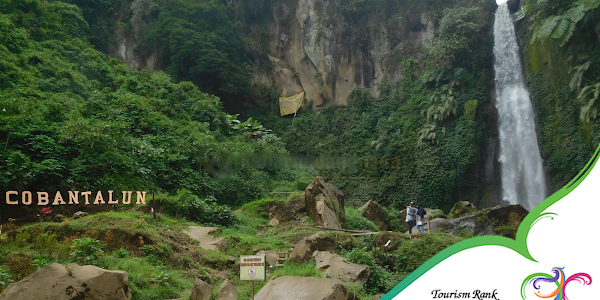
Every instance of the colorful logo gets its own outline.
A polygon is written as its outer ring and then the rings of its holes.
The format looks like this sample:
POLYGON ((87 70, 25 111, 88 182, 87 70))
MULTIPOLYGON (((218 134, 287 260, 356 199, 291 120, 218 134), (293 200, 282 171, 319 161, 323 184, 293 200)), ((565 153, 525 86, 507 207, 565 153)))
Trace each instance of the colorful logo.
POLYGON ((554 297, 554 300, 568 300, 566 293, 566 287, 569 282, 573 281, 577 281, 585 285, 589 285, 593 282, 591 276, 586 273, 577 273, 569 277, 565 280, 564 268, 555 268, 552 269, 554 276, 544 273, 535 273, 528 276, 523 282, 521 288, 521 296, 523 300, 526 300, 525 289, 528 284, 531 283, 536 291, 535 294, 538 298, 546 299, 554 297), (542 294, 540 291, 542 282, 549 283, 554 283, 557 287, 553 292, 546 294, 542 294))

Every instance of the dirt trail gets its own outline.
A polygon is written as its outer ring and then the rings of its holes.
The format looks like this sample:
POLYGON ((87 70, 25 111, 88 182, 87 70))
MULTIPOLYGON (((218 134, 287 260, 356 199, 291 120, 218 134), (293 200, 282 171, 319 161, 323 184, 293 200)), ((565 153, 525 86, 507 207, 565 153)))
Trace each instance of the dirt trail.
POLYGON ((220 228, 211 227, 189 226, 188 230, 185 231, 190 237, 198 241, 199 241, 201 248, 210 250, 221 251, 225 250, 227 247, 227 240, 222 237, 216 237, 210 234, 216 232, 223 232, 220 228))

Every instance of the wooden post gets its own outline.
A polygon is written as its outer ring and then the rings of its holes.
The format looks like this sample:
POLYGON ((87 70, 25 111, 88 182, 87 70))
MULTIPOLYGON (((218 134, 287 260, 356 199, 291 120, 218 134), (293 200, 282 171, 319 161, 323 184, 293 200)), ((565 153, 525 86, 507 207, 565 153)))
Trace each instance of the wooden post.
POLYGON ((252 281, 252 300, 254 300, 254 281, 252 281))

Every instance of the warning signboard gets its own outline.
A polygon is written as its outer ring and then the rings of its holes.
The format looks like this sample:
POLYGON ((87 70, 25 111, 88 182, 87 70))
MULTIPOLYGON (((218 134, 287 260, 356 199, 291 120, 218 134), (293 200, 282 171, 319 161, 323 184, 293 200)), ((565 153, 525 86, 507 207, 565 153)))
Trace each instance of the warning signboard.
POLYGON ((266 255, 241 255, 240 258, 240 280, 253 281, 264 281, 266 277, 266 255))

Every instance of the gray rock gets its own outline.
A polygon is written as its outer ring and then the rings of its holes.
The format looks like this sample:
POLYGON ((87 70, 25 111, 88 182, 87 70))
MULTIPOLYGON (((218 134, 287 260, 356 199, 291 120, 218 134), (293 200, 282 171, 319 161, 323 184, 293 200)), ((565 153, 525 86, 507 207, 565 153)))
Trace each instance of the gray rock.
POLYGON ((323 237, 316 233, 299 241, 290 255, 289 260, 290 262, 297 263, 309 260, 312 256, 315 250, 326 251, 335 251, 335 241, 330 238, 323 237))
POLYGON ((386 231, 390 229, 390 225, 389 225, 387 212, 378 204, 370 199, 365 205, 358 209, 360 215, 372 221, 378 228, 380 230, 386 231))
POLYGON ((316 177, 310 185, 305 189, 305 201, 307 213, 316 224, 329 228, 340 229, 344 228, 345 220, 344 197, 343 192, 333 185, 325 182, 322 177, 316 177))
POLYGON ((266 260, 268 264, 268 265, 272 265, 274 266, 277 264, 278 260, 278 256, 276 251, 270 250, 262 250, 256 253, 258 255, 265 254, 266 256, 266 260))
POLYGON ((229 279, 226 279, 221 285, 218 292, 218 300, 237 300, 238 296, 238 294, 237 290, 233 284, 229 279))
POLYGON ((197 278, 194 278, 192 291, 189 299, 192 300, 207 300, 211 297, 212 293, 212 287, 205 282, 197 278))
POLYGON ((67 300, 76 299, 113 300, 129 300, 132 296, 128 284, 128 274, 123 271, 111 271, 99 268, 91 265, 81 266, 74 264, 70 264, 66 266, 57 263, 53 263, 44 267, 20 281, 9 285, 0 296, 0 300, 37 299, 67 300))
POLYGON ((317 250, 313 253, 316 263, 316 269, 325 271, 323 273, 344 282, 364 284, 368 279, 371 273, 369 266, 357 264, 351 262, 339 255, 324 251, 317 250))
POLYGON ((255 296, 255 300, 354 300, 359 298, 336 280, 332 279, 322 278, 294 277, 279 277, 267 283, 255 296))
POLYGON ((88 215, 88 213, 86 213, 88 212, 78 211, 74 213, 73 218, 76 219, 83 217, 88 215))

